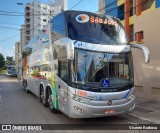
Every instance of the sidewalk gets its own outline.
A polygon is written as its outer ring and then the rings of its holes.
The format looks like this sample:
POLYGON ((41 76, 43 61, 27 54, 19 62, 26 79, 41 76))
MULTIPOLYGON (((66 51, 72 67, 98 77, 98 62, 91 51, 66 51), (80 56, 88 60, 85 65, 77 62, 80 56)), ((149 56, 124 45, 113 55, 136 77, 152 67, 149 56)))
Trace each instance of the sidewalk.
POLYGON ((160 124, 160 102, 153 101, 149 100, 147 100, 136 98, 136 107, 134 112, 129 114, 132 116, 137 117, 141 119, 149 121, 156 124, 160 124))

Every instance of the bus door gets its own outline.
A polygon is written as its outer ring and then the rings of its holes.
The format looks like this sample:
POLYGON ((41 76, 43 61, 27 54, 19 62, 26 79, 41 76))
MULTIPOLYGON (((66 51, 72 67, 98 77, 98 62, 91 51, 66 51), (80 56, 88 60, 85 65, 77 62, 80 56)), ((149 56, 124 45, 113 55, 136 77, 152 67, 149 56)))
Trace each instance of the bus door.
POLYGON ((59 79, 58 80, 58 84, 56 84, 58 98, 58 104, 59 110, 65 113, 66 114, 68 114, 67 102, 67 98, 68 84, 67 86, 68 78, 68 63, 67 59, 66 48, 63 47, 62 49, 60 48, 58 52, 58 75, 59 79))

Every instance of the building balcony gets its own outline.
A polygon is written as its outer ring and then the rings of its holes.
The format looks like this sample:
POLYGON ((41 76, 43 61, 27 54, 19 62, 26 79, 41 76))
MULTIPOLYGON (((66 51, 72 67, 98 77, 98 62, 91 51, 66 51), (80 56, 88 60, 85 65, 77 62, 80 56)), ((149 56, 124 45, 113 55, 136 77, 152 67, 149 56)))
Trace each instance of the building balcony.
POLYGON ((26 6, 25 11, 30 11, 30 7, 27 7, 30 6, 31 5, 29 5, 28 6, 27 6, 26 6))
POLYGON ((30 19, 30 16, 26 15, 25 14, 25 19, 30 19))
POLYGON ((31 37, 32 36, 26 36, 26 41, 30 41, 31 37))
POLYGON ((26 28, 26 32, 30 31, 30 28, 26 28))
POLYGON ((26 37, 29 36, 30 36, 30 30, 27 30, 26 33, 26 37))
POLYGON ((26 28, 29 29, 30 28, 30 24, 26 24, 26 28))
POLYGON ((30 8, 29 10, 25 9, 25 13, 30 13, 31 12, 30 8))
POLYGON ((25 25, 30 25, 30 21, 28 22, 29 21, 25 21, 25 25))
POLYGON ((28 12, 24 14, 27 16, 30 16, 31 14, 32 13, 28 12))
POLYGON ((29 31, 30 30, 30 26, 26 26, 26 31, 29 31))
POLYGON ((26 19, 25 24, 25 25, 30 24, 30 19, 26 19))

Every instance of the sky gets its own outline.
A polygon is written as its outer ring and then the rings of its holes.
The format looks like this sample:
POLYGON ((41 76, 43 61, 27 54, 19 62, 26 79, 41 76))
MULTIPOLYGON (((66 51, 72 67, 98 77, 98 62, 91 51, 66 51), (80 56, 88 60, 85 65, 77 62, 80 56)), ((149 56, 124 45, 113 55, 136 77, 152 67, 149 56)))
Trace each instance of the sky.
MULTIPOLYGON (((9 13, 6 12, 17 12, 24 13, 24 6, 17 5, 17 2, 25 4, 29 2, 31 2, 34 0, 1 0, 0 9, 0 53, 2 53, 4 57, 9 56, 15 56, 15 43, 18 41, 20 41, 20 29, 22 24, 24 24, 24 16, 9 16, 5 15, 9 13)), ((73 10, 79 10, 95 12, 98 11, 98 0, 83 0, 82 2, 72 9, 73 10)), ((68 0, 68 9, 70 9, 82 0, 68 0)), ((38 0, 41 1, 43 3, 48 3, 48 1, 52 1, 52 0, 38 0)), ((17 15, 16 13, 13 14, 15 14, 17 15)), ((53 1, 54 2, 54 0, 53 1)))

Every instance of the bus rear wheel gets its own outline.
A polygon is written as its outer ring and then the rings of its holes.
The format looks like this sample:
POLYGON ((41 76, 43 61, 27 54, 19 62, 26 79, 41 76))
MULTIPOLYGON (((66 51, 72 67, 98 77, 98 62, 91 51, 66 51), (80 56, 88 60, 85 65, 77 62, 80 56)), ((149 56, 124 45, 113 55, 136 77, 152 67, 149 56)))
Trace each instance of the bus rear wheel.
POLYGON ((45 96, 44 88, 41 86, 40 87, 40 102, 46 107, 48 107, 48 103, 47 99, 48 99, 47 95, 45 96))
POLYGON ((24 79, 23 84, 24 89, 28 94, 29 92, 27 84, 27 81, 25 80, 24 79))
POLYGON ((49 95, 48 99, 49 107, 51 112, 54 113, 59 113, 59 110, 58 110, 54 108, 53 97, 51 90, 50 88, 48 91, 48 97, 49 95))

